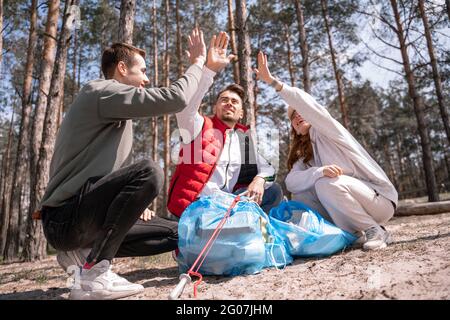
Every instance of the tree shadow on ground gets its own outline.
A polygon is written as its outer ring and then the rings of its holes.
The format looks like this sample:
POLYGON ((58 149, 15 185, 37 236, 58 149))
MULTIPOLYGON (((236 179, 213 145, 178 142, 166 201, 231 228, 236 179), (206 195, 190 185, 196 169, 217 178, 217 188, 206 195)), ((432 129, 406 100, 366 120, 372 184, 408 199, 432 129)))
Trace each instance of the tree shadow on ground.
POLYGON ((132 282, 138 282, 142 280, 149 280, 141 284, 145 287, 155 287, 175 285, 178 283, 178 279, 179 275, 178 271, 178 267, 170 267, 166 268, 160 268, 142 269, 133 271, 126 273, 120 273, 120 275, 125 277, 128 280, 132 282), (162 279, 153 279, 155 278, 164 278, 162 279))
MULTIPOLYGON (((178 267, 170 267, 161 269, 157 268, 136 270, 131 272, 125 273, 121 273, 121 276, 123 276, 128 280, 132 282, 138 282, 142 280, 149 280, 141 284, 145 287, 176 286, 179 281, 179 271, 178 267), (155 278, 164 278, 162 279, 153 279, 155 278)), ((234 276, 204 275, 202 281, 206 283, 217 284, 230 281, 234 276)), ((199 279, 196 277, 192 277, 192 283, 199 279)), ((240 275, 242 277, 251 276, 253 275, 240 275)))
POLYGON ((391 245, 402 244, 408 244, 415 243, 421 241, 429 241, 436 240, 442 238, 449 237, 450 235, 450 233, 443 233, 445 234, 438 233, 440 234, 416 238, 416 239, 405 240, 397 241, 393 241, 390 243, 391 245))

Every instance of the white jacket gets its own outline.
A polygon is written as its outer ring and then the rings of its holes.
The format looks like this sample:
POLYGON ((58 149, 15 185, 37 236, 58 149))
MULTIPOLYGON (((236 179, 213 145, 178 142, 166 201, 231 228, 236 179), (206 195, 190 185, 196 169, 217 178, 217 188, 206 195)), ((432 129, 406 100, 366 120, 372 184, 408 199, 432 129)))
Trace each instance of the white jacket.
POLYGON ((315 100, 311 95, 300 89, 283 84, 280 95, 287 104, 295 109, 305 120, 311 124, 309 132, 313 149, 314 159, 309 163, 310 167, 306 166, 301 159, 295 163, 285 180, 286 186, 289 191, 295 194, 313 187, 315 183, 323 174, 321 167, 334 164, 342 168, 345 175, 359 179, 371 188, 397 205, 398 201, 398 194, 395 188, 383 170, 367 152, 357 141, 339 122, 332 118, 328 111, 315 100))

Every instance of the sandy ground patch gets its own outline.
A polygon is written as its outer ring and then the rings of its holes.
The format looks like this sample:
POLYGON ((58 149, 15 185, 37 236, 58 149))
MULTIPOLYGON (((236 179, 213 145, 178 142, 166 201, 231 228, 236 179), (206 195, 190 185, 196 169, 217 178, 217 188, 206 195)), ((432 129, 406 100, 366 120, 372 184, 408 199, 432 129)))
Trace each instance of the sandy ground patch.
MULTIPOLYGON (((267 269, 256 275, 229 277, 210 276, 204 278, 204 282, 200 285, 197 299, 277 299, 443 299, 450 299, 450 213, 436 215, 393 218, 386 227, 392 236, 393 243, 384 250, 372 252, 365 252, 360 249, 350 249, 327 258, 317 259, 297 259, 283 270, 267 269)), ((4 264, 0 265, 0 300, 23 299, 44 300, 67 299, 69 293, 65 273, 58 267, 55 256, 40 262, 4 264)), ((169 254, 154 257, 115 259, 113 270, 133 282, 142 284, 146 289, 143 293, 128 299, 166 299, 178 282, 178 267, 169 254)), ((193 299, 193 286, 188 284, 182 296, 183 299, 193 299)))

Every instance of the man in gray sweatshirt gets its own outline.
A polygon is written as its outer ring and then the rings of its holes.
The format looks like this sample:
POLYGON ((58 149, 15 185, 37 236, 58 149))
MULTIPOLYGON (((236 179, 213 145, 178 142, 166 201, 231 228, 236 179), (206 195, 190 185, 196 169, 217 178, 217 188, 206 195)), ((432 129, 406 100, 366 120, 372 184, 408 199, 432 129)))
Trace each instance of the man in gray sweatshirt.
POLYGON ((50 179, 41 203, 41 208, 44 232, 48 241, 58 252, 58 261, 63 268, 75 271, 78 276, 70 294, 70 299, 116 299, 141 292, 144 288, 138 284, 133 284, 111 272, 111 262, 114 257, 150 255, 172 250, 177 247, 177 226, 175 222, 156 217, 148 220, 148 207, 162 187, 163 173, 160 167, 151 160, 143 160, 134 164, 130 164, 132 148, 132 120, 174 113, 183 110, 197 89, 206 57, 206 48, 201 30, 195 29, 190 33, 188 54, 191 64, 182 77, 166 88, 145 88, 149 81, 146 75, 145 51, 126 44, 117 43, 106 49, 102 56, 102 71, 106 79, 90 81, 83 87, 66 114, 58 133, 50 169, 50 179))

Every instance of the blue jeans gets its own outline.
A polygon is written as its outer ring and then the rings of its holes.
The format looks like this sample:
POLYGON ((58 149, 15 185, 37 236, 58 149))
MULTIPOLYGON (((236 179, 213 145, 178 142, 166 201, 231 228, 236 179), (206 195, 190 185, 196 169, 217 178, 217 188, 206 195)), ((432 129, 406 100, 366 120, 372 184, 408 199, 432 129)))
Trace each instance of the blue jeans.
MULTIPOLYGON (((269 188, 265 189, 262 200, 260 206, 265 213, 268 214, 272 208, 278 206, 282 200, 283 198, 283 192, 281 186, 277 183, 274 182, 269 188)), ((240 188, 233 193, 235 194, 239 194, 247 190, 247 188, 240 188)))

